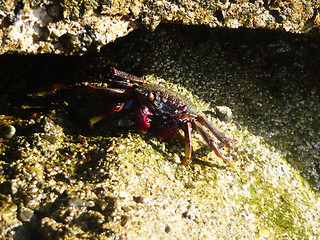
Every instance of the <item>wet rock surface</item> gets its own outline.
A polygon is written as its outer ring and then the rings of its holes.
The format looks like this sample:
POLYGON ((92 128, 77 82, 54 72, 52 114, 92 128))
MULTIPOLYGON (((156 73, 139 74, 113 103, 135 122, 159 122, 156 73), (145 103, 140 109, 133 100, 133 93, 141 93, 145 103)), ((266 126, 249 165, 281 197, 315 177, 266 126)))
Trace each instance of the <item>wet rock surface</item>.
POLYGON ((6 55, 0 56, 1 86, 0 111, 1 127, 11 130, 1 135, 0 152, 0 197, 1 239, 132 239, 231 239, 236 238, 255 239, 316 239, 320 237, 319 204, 320 179, 319 154, 319 67, 319 40, 317 35, 304 36, 280 32, 212 29, 204 27, 184 27, 173 25, 162 25, 153 32, 138 30, 102 49, 100 54, 88 54, 82 57, 44 56, 22 56, 6 55), (191 164, 185 167, 180 165, 184 150, 184 138, 180 136, 173 140, 163 142, 156 138, 154 133, 140 134, 133 122, 134 113, 130 111, 118 113, 96 124, 93 130, 89 128, 87 119, 104 111, 116 99, 97 94, 86 94, 61 90, 52 92, 52 83, 77 84, 99 84, 108 66, 113 66, 167 87, 188 97, 203 114, 218 128, 228 136, 239 140, 234 150, 221 149, 225 155, 237 165, 237 170, 230 169, 210 151, 201 137, 194 133, 192 141, 193 151, 191 164))
POLYGON ((155 1, 151 0, 145 1, 138 0, 126 1, 121 0, 109 1, 60 1, 49 1, 45 0, 39 1, 30 0, 24 1, 5 0, 1 2, 0 11, 0 54, 7 52, 30 53, 52 53, 69 55, 74 54, 82 54, 86 52, 96 51, 106 44, 126 35, 136 28, 145 28, 153 30, 161 23, 180 23, 188 25, 205 25, 213 28, 217 27, 234 28, 244 27, 258 29, 279 29, 295 33, 307 33, 311 31, 319 31, 320 22, 319 7, 319 1, 315 0, 305 1, 307 0, 273 1, 263 0, 257 1, 244 0, 234 1, 213 1, 209 0, 201 1, 180 0, 174 1, 155 1))

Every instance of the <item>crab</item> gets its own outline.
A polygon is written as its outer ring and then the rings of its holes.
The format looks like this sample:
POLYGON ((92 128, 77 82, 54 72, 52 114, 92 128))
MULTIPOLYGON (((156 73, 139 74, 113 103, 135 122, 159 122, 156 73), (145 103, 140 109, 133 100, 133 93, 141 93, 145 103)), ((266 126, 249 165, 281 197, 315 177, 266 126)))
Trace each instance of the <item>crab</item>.
POLYGON ((181 163, 183 165, 190 163, 192 150, 191 141, 191 133, 192 129, 199 133, 208 145, 215 153, 219 157, 230 167, 235 168, 235 164, 229 160, 222 154, 216 141, 212 136, 213 135, 228 148, 233 149, 237 141, 227 137, 209 122, 207 119, 197 112, 195 106, 186 97, 159 85, 148 83, 145 80, 112 67, 110 69, 111 77, 102 79, 107 83, 107 87, 95 86, 90 84, 86 86, 80 86, 57 84, 53 85, 55 89, 64 89, 85 92, 99 92, 103 94, 114 96, 118 101, 106 109, 103 113, 93 117, 88 121, 92 129, 94 124, 107 117, 122 110, 134 108, 136 112, 135 115, 135 121, 138 128, 141 132, 148 133, 153 122, 160 124, 157 135, 160 139, 165 140, 175 138, 181 129, 184 133, 185 143, 185 156, 181 163))

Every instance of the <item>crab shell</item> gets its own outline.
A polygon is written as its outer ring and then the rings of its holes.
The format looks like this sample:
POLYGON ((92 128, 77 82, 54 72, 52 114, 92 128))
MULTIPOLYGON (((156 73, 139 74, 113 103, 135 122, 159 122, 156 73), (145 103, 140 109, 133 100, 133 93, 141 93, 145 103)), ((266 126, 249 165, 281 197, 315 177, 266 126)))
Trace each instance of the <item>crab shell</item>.
POLYGON ((138 112, 136 116, 136 122, 138 127, 141 132, 148 132, 151 124, 151 120, 149 116, 153 115, 155 117, 160 118, 164 121, 163 126, 158 133, 158 137, 162 139, 170 139, 176 136, 183 121, 193 119, 197 116, 197 112, 195 107, 190 100, 183 96, 165 88, 161 86, 153 84, 145 84, 137 87, 134 94, 138 97, 141 107, 138 108, 138 112), (181 116, 186 116, 182 118, 181 116))

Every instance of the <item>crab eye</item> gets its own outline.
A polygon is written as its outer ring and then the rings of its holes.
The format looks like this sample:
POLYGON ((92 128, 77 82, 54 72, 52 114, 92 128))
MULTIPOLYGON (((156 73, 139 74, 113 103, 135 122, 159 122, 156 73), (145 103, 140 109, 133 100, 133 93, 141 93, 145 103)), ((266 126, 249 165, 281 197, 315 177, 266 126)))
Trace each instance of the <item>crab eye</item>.
POLYGON ((149 91, 147 96, 150 101, 154 101, 155 97, 153 93, 154 92, 149 91))

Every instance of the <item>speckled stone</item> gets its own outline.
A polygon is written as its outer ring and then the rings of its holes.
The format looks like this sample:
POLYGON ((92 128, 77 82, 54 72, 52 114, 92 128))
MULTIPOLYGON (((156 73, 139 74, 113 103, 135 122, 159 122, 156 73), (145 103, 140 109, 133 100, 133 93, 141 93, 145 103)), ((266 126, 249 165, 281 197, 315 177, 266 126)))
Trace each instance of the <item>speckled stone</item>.
POLYGON ((199 1, 180 0, 176 1, 155 1, 151 0, 145 1, 140 0, 124 1, 120 0, 110 1, 53 1, 36 1, 32 0, 22 1, 5 0, 1 2, 0 13, 0 54, 7 52, 26 53, 52 53, 69 55, 97 51, 106 44, 126 35, 135 29, 143 27, 153 30, 161 23, 181 23, 187 25, 205 25, 213 28, 218 27, 232 28, 273 29, 283 30, 294 33, 306 33, 311 30, 319 28, 319 1, 315 0, 307 1, 297 0, 283 1, 251 1, 247 0, 239 1, 213 1, 209 0, 199 1))
POLYGON ((0 238, 24 240, 32 238, 43 239, 213 239, 273 239, 319 239, 320 179, 319 157, 320 152, 319 97, 320 86, 318 81, 319 71, 320 42, 316 35, 301 35, 264 31, 214 29, 199 26, 163 25, 156 28, 154 32, 139 30, 102 49, 100 54, 77 57, 45 55, 25 56, 5 55, 0 57, 0 94, 1 124, 14 126, 16 130, 14 138, 0 140, 0 238), (238 141, 234 149, 226 149, 217 141, 223 154, 237 165, 237 170, 229 169, 207 146, 201 137, 193 131, 192 136, 192 163, 186 167, 180 164, 184 156, 184 137, 180 134, 174 140, 162 141, 156 137, 156 132, 141 134, 132 122, 135 116, 134 109, 121 112, 99 122, 91 130, 88 124, 90 118, 105 111, 116 99, 97 94, 66 91, 52 91, 52 83, 79 84, 102 84, 105 69, 109 66, 114 66, 186 96, 209 121, 227 136, 238 141), (225 122, 215 117, 215 106, 226 106, 232 110, 232 122, 225 122))

